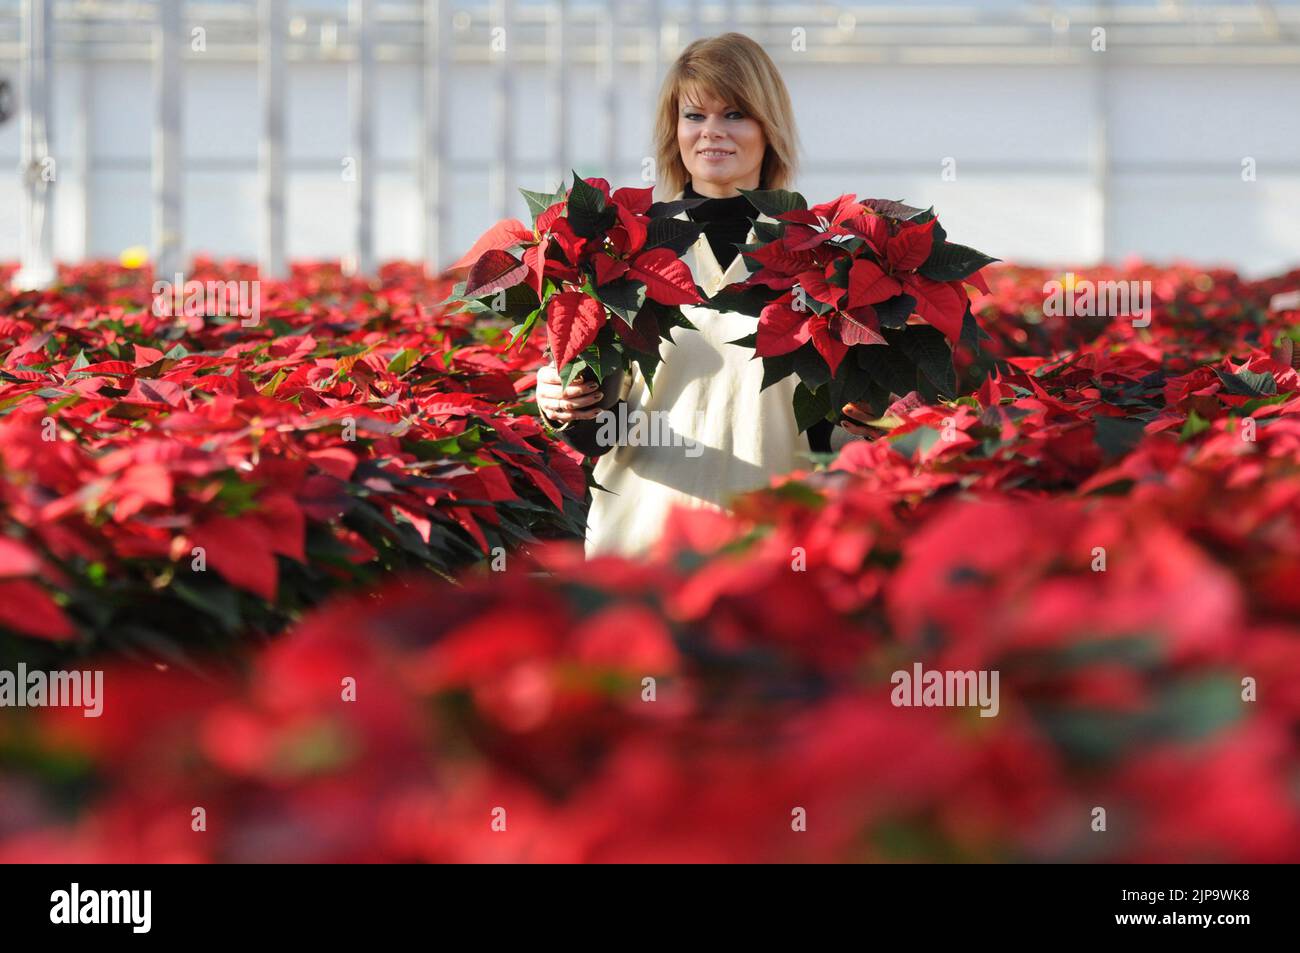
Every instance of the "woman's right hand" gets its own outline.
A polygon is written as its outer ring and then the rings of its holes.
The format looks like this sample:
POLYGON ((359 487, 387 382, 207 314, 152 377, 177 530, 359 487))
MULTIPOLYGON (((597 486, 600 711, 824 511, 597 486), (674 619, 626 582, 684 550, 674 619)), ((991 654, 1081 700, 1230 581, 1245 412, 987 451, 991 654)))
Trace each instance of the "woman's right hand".
POLYGON ((558 424, 563 424, 576 420, 595 418, 602 411, 597 405, 603 396, 596 383, 576 377, 568 388, 564 387, 558 370, 548 363, 537 371, 536 400, 538 407, 546 418, 558 424))

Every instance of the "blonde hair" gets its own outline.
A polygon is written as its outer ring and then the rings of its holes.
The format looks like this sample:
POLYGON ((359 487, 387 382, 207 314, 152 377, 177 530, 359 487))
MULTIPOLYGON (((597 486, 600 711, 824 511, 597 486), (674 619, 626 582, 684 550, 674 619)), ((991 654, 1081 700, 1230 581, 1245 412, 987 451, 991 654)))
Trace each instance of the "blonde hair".
POLYGON ((774 62, 761 46, 745 34, 729 32, 715 37, 696 39, 685 48, 666 74, 658 98, 654 135, 658 189, 662 197, 667 200, 683 189, 690 175, 681 158, 677 135, 681 97, 689 92, 708 93, 735 107, 760 124, 767 145, 760 169, 759 189, 792 189, 797 165, 798 139, 789 92, 774 62))

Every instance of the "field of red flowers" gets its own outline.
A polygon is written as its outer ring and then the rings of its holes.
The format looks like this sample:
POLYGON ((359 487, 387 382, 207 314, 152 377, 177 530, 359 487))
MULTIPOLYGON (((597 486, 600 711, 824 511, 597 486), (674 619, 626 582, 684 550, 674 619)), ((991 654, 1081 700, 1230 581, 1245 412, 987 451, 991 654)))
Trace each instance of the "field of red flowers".
MULTIPOLYGON (((445 297, 450 283, 425 280, 419 268, 390 266, 374 288, 327 268, 299 270, 292 280, 263 288, 255 327, 235 315, 156 314, 148 274, 89 265, 65 272, 62 288, 0 299, 0 625, 23 637, 70 643, 78 650, 108 648, 184 663, 193 654, 260 640, 333 590, 375 583, 390 573, 423 566, 442 574, 539 537, 581 535, 585 479, 578 463, 544 435, 518 394, 530 388, 540 353, 502 351, 499 328, 472 326, 469 316, 435 314, 429 303, 445 297)), ((191 281, 251 281, 255 269, 199 262, 191 281)), ((0 661, 27 653, 11 638, 0 642, 0 661)))
POLYGON ((991 339, 957 357, 967 396, 945 405, 900 402, 883 439, 851 443, 831 465, 737 499, 733 514, 681 513, 648 560, 581 559, 583 473, 535 424, 526 399, 539 355, 504 353, 499 330, 437 313, 442 286, 395 266, 372 288, 319 266, 269 288, 260 329, 201 319, 182 329, 142 312, 148 284, 118 269, 84 268, 46 295, 0 299, 0 624, 7 658, 105 669, 102 717, 70 709, 7 711, 0 725, 0 861, 668 861, 1300 861, 1300 382, 1285 341, 1300 338, 1300 312, 1269 313, 1271 295, 1300 286, 1300 272, 1254 283, 1225 271, 1134 265, 1086 276, 1152 282, 1153 320, 1044 317, 1043 270, 995 267, 974 307, 991 339), (923 669, 997 671, 1000 697, 995 718, 970 707, 897 707, 891 673, 923 669), (193 547, 205 547, 212 571, 192 569, 193 547))

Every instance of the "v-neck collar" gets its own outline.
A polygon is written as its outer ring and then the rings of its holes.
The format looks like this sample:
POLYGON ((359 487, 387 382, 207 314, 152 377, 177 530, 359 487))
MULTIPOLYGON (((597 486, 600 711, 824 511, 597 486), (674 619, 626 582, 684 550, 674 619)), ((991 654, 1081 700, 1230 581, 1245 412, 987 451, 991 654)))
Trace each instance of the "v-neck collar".
MULTIPOLYGON (((743 255, 738 253, 725 270, 720 266, 708 242, 707 236, 702 231, 699 237, 684 256, 697 284, 703 289, 706 298, 711 298, 720 290, 728 285, 744 280, 750 273, 743 260, 743 255)), ((776 224, 777 220, 759 211, 757 220, 776 224)), ((745 244, 753 244, 756 240, 756 230, 751 226, 745 244)), ((681 200, 686 196, 684 187, 669 201, 681 200)), ((691 221, 684 209, 673 217, 684 220, 691 221)))

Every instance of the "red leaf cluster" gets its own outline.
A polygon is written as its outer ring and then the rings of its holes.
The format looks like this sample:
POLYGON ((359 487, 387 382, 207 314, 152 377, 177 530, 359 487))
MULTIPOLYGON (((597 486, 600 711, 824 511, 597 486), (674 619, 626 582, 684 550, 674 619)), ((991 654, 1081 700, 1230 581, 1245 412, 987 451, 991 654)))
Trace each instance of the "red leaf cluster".
MULTIPOLYGON (((1265 341, 1218 328, 1215 318, 1247 310, 1256 288, 1240 282, 1244 298, 1219 303, 1212 287, 1194 316, 1181 309, 1140 329, 1115 320, 1067 351, 1002 358, 968 398, 931 404, 911 394, 894 404, 888 437, 851 444, 829 470, 796 474, 734 501, 733 512, 680 511, 647 560, 584 559, 575 546, 543 546, 500 573, 468 572, 455 584, 410 578, 319 610, 252 660, 249 671, 217 682, 120 663, 106 672, 103 718, 55 708, 0 721, 0 794, 8 807, 0 860, 391 861, 852 861, 1297 862, 1300 845, 1300 375, 1274 353, 1274 335, 1296 335, 1300 314, 1274 315, 1265 341), (897 705, 893 677, 914 668, 999 673, 999 710, 897 705), (55 809, 42 759, 64 766, 90 792, 71 817, 55 809), (192 805, 208 805, 209 831, 190 830, 192 805)), ((0 549, 0 579, 29 576, 39 555, 20 542, 0 549)), ((144 472, 136 491, 159 499, 165 488, 144 472)))
MULTIPOLYGON (((290 281, 260 283, 260 322, 231 314, 156 314, 146 274, 97 265, 63 269, 59 285, 43 293, 0 294, 0 607, 0 628, 43 639, 113 640, 124 628, 181 649, 212 631, 234 639, 283 625, 294 612, 338 587, 370 582, 378 572, 423 565, 445 573, 530 537, 575 535, 581 528, 572 514, 586 491, 586 477, 562 445, 546 436, 520 399, 542 358, 536 349, 506 352, 493 330, 435 307, 448 285, 408 266, 390 266, 373 286, 324 266, 298 267, 290 281), (115 616, 96 608, 108 600, 120 607, 115 616)), ((233 282, 257 279, 249 267, 200 261, 191 280, 233 282)))
POLYGON ((885 345, 877 306, 910 302, 895 318, 899 323, 913 315, 938 329, 955 344, 960 338, 969 299, 965 283, 987 291, 977 265, 955 269, 951 280, 938 280, 922 272, 944 239, 937 217, 897 203, 871 199, 859 200, 851 193, 811 208, 795 208, 775 216, 786 224, 780 235, 748 254, 759 266, 743 285, 787 290, 769 302, 758 322, 756 353, 763 358, 790 353, 811 340, 833 377, 852 345, 885 345))
MULTIPOLYGON (((520 341, 530 338, 537 315, 543 314, 549 349, 558 368, 566 368, 603 337, 620 353, 625 369, 632 359, 621 350, 624 343, 639 351, 658 354, 658 331, 666 332, 680 314, 676 307, 702 301, 688 267, 675 250, 659 242, 647 247, 651 226, 652 188, 622 188, 612 191, 606 179, 580 179, 575 175, 575 185, 566 193, 562 188, 536 216, 532 230, 517 220, 501 221, 488 230, 450 270, 467 269, 460 300, 482 299, 522 285, 534 294, 492 307, 518 322, 520 341), (653 338, 634 329, 641 315, 657 326, 653 338)), ((593 361, 605 372, 598 354, 593 361)))

